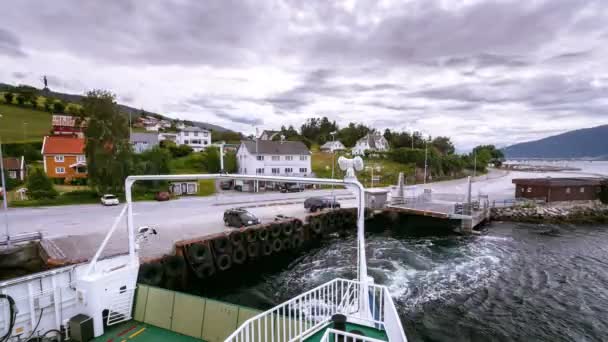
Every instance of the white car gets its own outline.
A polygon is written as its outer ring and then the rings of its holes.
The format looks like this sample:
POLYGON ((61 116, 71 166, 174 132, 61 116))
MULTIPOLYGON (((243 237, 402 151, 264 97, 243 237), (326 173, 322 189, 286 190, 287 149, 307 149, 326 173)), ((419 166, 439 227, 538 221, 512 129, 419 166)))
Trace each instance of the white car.
POLYGON ((106 194, 101 197, 101 204, 105 206, 118 205, 119 203, 119 199, 114 195, 110 194, 106 194))

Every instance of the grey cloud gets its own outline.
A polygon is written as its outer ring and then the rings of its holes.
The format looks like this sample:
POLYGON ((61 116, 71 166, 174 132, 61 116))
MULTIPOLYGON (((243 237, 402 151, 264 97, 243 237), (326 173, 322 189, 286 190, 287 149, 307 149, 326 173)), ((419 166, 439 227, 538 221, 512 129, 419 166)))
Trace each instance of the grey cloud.
POLYGON ((23 51, 19 40, 16 35, 11 32, 4 29, 0 28, 0 55, 6 55, 12 57, 24 57, 27 55, 23 51))
POLYGON ((14 76, 12 77, 19 80, 26 78, 28 74, 29 73, 23 72, 14 72, 10 75, 14 76))
POLYGON ((264 120, 260 118, 257 118, 254 116, 241 115, 231 114, 223 112, 219 112, 214 114, 219 118, 220 118, 232 121, 236 123, 251 125, 255 126, 264 124, 264 120))

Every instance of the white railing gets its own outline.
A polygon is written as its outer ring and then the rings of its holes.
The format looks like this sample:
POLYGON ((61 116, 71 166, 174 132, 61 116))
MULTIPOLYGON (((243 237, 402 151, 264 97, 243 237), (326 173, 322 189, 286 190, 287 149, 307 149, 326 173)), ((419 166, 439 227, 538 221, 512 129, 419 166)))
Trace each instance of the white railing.
POLYGON ((227 342, 248 342, 259 341, 278 342, 301 341, 312 334, 327 326, 334 314, 343 314, 354 322, 386 331, 387 336, 394 337, 390 341, 401 342, 406 341, 400 321, 387 288, 379 285, 367 284, 369 300, 369 312, 361 312, 359 296, 361 287, 361 282, 342 279, 335 279, 300 295, 265 312, 251 318, 245 322, 224 341, 227 342))
POLYGON ((353 342, 384 342, 386 341, 373 338, 342 331, 331 328, 332 329, 327 329, 322 338, 320 342, 342 342, 346 341, 353 342))
POLYGON ((110 304, 109 311, 107 319, 107 325, 112 325, 132 319, 133 298, 134 298, 135 287, 132 288, 119 289, 114 293, 113 293, 110 299, 110 304))

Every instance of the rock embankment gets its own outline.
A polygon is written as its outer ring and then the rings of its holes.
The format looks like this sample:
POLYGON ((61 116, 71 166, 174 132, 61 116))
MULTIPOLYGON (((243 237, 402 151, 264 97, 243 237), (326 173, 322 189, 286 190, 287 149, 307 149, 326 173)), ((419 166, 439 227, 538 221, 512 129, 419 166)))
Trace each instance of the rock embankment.
POLYGON ((608 223, 608 206, 580 207, 563 208, 542 206, 534 207, 515 207, 491 208, 491 220, 536 223, 564 223, 587 224, 608 223))

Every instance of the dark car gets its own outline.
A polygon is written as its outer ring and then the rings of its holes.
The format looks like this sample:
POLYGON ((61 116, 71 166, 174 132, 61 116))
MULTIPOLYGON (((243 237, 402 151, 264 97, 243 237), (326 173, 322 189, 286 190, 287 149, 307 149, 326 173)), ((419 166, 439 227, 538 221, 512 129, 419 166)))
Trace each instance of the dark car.
POLYGON ((315 212, 322 209, 329 208, 340 208, 340 203, 331 198, 321 197, 311 197, 306 199, 304 203, 304 208, 311 212, 315 212))
POLYGON ((248 211, 244 209, 238 208, 233 209, 229 209, 224 212, 223 219, 226 226, 235 227, 239 227, 255 225, 260 223, 260 220, 254 215, 248 211))
POLYGON ((297 184, 291 183, 287 183, 289 184, 282 184, 279 189, 281 193, 294 192, 299 192, 304 191, 304 187, 301 186, 297 184))
POLYGON ((170 194, 167 192, 157 192, 155 195, 155 200, 160 201, 166 201, 170 200, 170 194))
POLYGON ((232 180, 229 180, 225 181, 221 181, 220 184, 220 188, 223 190, 228 190, 232 189, 233 183, 233 181, 232 180))

